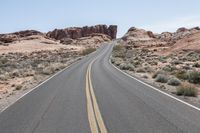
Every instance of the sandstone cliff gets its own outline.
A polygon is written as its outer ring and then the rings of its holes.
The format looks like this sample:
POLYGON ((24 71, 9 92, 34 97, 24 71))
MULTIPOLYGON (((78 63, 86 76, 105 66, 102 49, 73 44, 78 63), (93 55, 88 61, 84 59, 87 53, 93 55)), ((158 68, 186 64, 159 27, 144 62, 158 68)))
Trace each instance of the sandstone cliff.
POLYGON ((78 38, 91 36, 92 34, 97 33, 104 34, 110 36, 111 39, 115 39, 116 38, 117 30, 117 26, 115 25, 111 25, 108 27, 105 25, 96 25, 94 26, 89 26, 91 27, 86 26, 82 27, 74 27, 63 29, 56 29, 47 33, 47 36, 55 39, 58 40, 67 39, 65 38, 72 39, 78 39, 78 38))

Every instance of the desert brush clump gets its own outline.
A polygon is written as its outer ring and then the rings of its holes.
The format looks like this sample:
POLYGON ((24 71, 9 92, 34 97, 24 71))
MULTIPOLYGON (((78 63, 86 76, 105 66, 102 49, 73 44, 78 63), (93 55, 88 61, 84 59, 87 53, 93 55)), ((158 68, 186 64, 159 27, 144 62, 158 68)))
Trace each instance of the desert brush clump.
POLYGON ((188 78, 188 73, 186 71, 182 70, 181 71, 177 71, 175 75, 176 77, 183 80, 187 80, 188 78))
POLYGON ((123 50, 123 46, 119 45, 115 45, 113 48, 113 51, 118 51, 123 50))
POLYGON ((177 89, 176 94, 180 96, 187 96, 196 97, 198 93, 197 89, 192 85, 188 83, 182 83, 181 86, 177 87, 177 89))
POLYGON ((200 68, 200 63, 195 63, 194 62, 193 67, 200 68))
POLYGON ((175 77, 171 78, 170 78, 167 83, 168 85, 177 86, 181 84, 181 81, 175 77))
POLYGON ((165 63, 167 62, 167 57, 161 56, 160 55, 159 60, 160 62, 165 63))
POLYGON ((176 67, 174 67, 170 65, 167 65, 163 67, 162 70, 168 72, 172 72, 176 70, 176 67))
POLYGON ((156 78, 158 74, 165 74, 165 72, 161 70, 159 70, 155 72, 152 76, 152 78, 156 78))
POLYGON ((156 77, 155 81, 158 82, 163 83, 167 83, 168 81, 168 77, 167 76, 162 74, 158 74, 156 77))
POLYGON ((113 57, 125 58, 126 56, 126 52, 124 51, 126 51, 124 47, 120 45, 115 45, 113 48, 113 57))
POLYGON ((134 71, 134 66, 132 64, 128 63, 129 64, 123 63, 122 62, 119 66, 119 68, 123 70, 127 70, 134 71))
POLYGON ((192 71, 188 73, 188 80, 190 83, 199 84, 200 84, 200 72, 198 71, 192 71))
POLYGON ((22 85, 16 85, 15 90, 21 90, 22 89, 22 85))
POLYGON ((66 66, 65 65, 61 63, 54 63, 44 68, 42 72, 43 74, 48 75, 53 74, 53 73, 62 69, 66 66))
POLYGON ((145 68, 141 67, 142 68, 138 68, 136 71, 136 72, 141 73, 145 73, 146 72, 145 68))
POLYGON ((84 55, 82 56, 87 55, 97 50, 95 49, 97 48, 88 48, 84 49, 81 53, 81 55, 84 55))

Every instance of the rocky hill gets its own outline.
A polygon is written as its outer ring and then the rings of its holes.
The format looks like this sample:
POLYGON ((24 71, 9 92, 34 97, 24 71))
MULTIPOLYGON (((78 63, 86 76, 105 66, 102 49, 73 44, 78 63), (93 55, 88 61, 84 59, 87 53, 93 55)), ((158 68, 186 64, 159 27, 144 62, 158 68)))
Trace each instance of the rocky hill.
POLYGON ((145 31, 147 30, 140 29, 133 27, 128 30, 128 32, 120 39, 121 43, 125 43, 127 45, 134 46, 132 47, 148 48, 149 50, 153 50, 163 54, 169 54, 176 51, 176 52, 188 50, 200 50, 200 46, 199 48, 200 42, 200 28, 198 27, 193 28, 189 29, 185 28, 179 28, 176 32, 170 33, 172 32, 164 32, 160 34, 156 34, 150 31, 145 31))
POLYGON ((11 43, 15 41, 19 41, 21 39, 25 37, 27 37, 35 35, 45 36, 45 34, 35 30, 24 30, 26 31, 21 31, 12 33, 4 34, 0 34, 0 44, 2 44, 6 45, 7 43, 11 43))

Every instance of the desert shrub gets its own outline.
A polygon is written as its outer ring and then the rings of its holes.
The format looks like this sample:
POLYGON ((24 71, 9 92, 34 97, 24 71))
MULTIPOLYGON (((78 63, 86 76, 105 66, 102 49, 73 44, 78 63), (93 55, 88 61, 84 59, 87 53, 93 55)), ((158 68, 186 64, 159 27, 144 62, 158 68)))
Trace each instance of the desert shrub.
POLYGON ((21 90, 22 89, 22 85, 16 85, 15 91, 16 90, 21 90))
POLYGON ((118 51, 123 50, 123 46, 119 45, 115 45, 113 48, 113 51, 118 51))
POLYGON ((145 75, 140 76, 145 79, 148 79, 148 77, 149 76, 145 75))
POLYGON ((194 62, 193 67, 200 68, 200 64, 199 63, 195 63, 194 62))
POLYGON ((115 45, 113 48, 113 57, 125 58, 126 56, 126 52, 124 51, 126 51, 124 47, 121 45, 115 45))
POLYGON ((158 74, 156 77, 155 81, 158 82, 163 83, 167 83, 168 81, 168 77, 162 74, 158 74))
POLYGON ((161 70, 159 70, 155 72, 152 76, 152 78, 156 78, 158 74, 165 74, 165 72, 161 70))
POLYGON ((176 68, 169 65, 167 65, 161 69, 167 72, 174 72, 172 71, 176 70, 176 68))
POLYGON ((174 77, 170 79, 169 79, 167 83, 168 85, 177 86, 181 84, 181 81, 178 79, 174 77))
POLYGON ((170 63, 175 65, 182 64, 183 64, 182 61, 178 60, 174 60, 170 63))
POLYGON ((10 73, 10 77, 12 77, 12 78, 21 76, 22 72, 20 70, 16 69, 14 70, 10 73))
POLYGON ((192 85, 187 83, 183 83, 180 87, 177 88, 176 94, 178 95, 189 96, 196 97, 198 93, 197 89, 192 85))
POLYGON ((197 62, 198 63, 194 63, 193 66, 193 67, 200 68, 200 64, 197 62))
POLYGON ((84 49, 81 53, 81 55, 84 55, 82 56, 87 55, 97 50, 95 49, 97 48, 88 48, 84 49))
POLYGON ((6 64, 8 61, 8 59, 3 57, 4 58, 0 58, 0 65, 6 64))
POLYGON ((123 70, 127 70, 128 69, 125 63, 121 63, 119 66, 119 68, 123 70))
POLYGON ((135 66, 137 66, 141 64, 141 62, 137 60, 133 61, 132 60, 132 64, 135 66))
POLYGON ((42 72, 43 74, 48 75, 53 74, 53 73, 62 69, 65 68, 65 65, 61 63, 55 63, 51 64, 43 69, 42 72))
POLYGON ((111 63, 115 64, 115 59, 113 58, 111 58, 111 63))
POLYGON ((148 65, 144 67, 145 72, 149 72, 149 73, 153 72, 153 68, 147 64, 148 65))
POLYGON ((175 75, 176 77, 183 80, 187 80, 188 79, 188 75, 186 71, 178 71, 175 75))
POLYGON ((160 62, 165 63, 167 62, 167 57, 160 56, 159 59, 160 62))
POLYGON ((42 71, 42 73, 46 75, 50 75, 50 74, 54 73, 54 71, 53 67, 45 67, 42 71))
POLYGON ((119 60, 117 60, 113 63, 117 66, 119 66, 122 62, 119 60))
POLYGON ((182 69, 188 70, 191 70, 193 68, 188 64, 184 65, 183 64, 182 69))
POLYGON ((200 72, 196 71, 191 71, 193 72, 189 72, 188 77, 188 81, 192 83, 199 84, 200 84, 200 72))
POLYGON ((135 67, 131 64, 129 63, 127 64, 128 70, 133 71, 135 70, 135 67))
POLYGON ((5 73, 0 75, 0 80, 5 81, 9 79, 10 77, 9 73, 7 72, 5 73))
POLYGON ((128 63, 129 64, 123 63, 119 65, 119 68, 123 70, 129 70, 134 71, 134 66, 132 64, 128 63))
POLYGON ((141 73, 145 73, 147 71, 143 68, 138 68, 136 71, 136 72, 141 73))
POLYGON ((35 71, 31 69, 27 69, 23 74, 24 77, 30 76, 34 76, 35 75, 35 71))
POLYGON ((58 71, 66 67, 63 63, 54 63, 50 65, 53 67, 54 71, 58 71))
POLYGON ((116 51, 118 52, 114 52, 113 55, 114 57, 125 58, 126 56, 126 55, 125 51, 116 51))
POLYGON ((159 64, 157 63, 159 62, 154 61, 148 61, 149 64, 154 66, 159 64))

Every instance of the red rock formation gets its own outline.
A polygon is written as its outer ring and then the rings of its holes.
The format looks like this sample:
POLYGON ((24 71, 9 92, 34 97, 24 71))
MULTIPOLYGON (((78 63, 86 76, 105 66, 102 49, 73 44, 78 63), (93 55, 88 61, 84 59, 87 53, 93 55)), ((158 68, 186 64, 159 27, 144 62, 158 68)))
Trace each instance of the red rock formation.
POLYGON ((180 28, 176 30, 178 31, 176 31, 177 33, 182 32, 184 32, 188 30, 187 28, 183 27, 180 28))
POLYGON ((105 25, 98 25, 94 26, 89 26, 91 27, 85 26, 81 28, 79 27, 75 27, 63 29, 56 29, 47 33, 47 36, 53 38, 57 40, 60 40, 66 38, 77 39, 83 37, 87 37, 94 33, 99 33, 104 34, 109 36, 113 39, 117 38, 116 37, 117 31, 117 26, 113 25, 112 25, 108 27, 105 25))
POLYGON ((18 40, 23 37, 27 37, 33 35, 42 35, 43 37, 44 34, 38 31, 32 30, 24 30, 26 31, 22 31, 6 34, 0 34, 0 42, 6 43, 10 43, 18 40))

